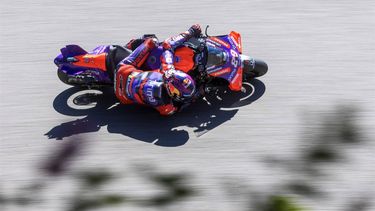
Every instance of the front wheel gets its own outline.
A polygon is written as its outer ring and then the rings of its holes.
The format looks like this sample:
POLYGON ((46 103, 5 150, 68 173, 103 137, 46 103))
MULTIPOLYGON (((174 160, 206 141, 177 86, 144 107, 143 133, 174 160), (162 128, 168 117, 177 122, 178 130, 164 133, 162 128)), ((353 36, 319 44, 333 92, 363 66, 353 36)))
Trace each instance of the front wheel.
POLYGON ((242 60, 243 64, 243 70, 244 78, 246 79, 250 79, 262 76, 266 74, 268 70, 268 66, 264 61, 257 59, 252 58, 245 56, 241 57, 245 59, 242 60))

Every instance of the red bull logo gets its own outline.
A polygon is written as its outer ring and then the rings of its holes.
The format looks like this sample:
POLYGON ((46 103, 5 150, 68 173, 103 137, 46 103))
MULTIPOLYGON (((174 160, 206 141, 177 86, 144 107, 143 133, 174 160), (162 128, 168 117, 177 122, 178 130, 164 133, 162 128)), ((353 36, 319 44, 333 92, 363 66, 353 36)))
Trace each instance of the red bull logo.
POLYGON ((180 96, 180 92, 176 87, 175 89, 175 85, 174 87, 170 82, 167 86, 168 86, 168 89, 171 96, 178 95, 176 96, 180 96))

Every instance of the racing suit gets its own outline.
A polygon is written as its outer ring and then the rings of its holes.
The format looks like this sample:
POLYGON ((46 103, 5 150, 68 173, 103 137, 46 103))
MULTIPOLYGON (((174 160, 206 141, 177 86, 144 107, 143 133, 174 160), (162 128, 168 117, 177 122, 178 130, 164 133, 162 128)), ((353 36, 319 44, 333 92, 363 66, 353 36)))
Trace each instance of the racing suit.
POLYGON ((147 39, 140 45, 127 57, 119 63, 115 73, 115 77, 114 88, 116 96, 122 104, 127 104, 135 103, 154 107, 162 115, 170 115, 176 112, 180 108, 175 105, 172 98, 168 94, 164 85, 164 81, 163 76, 165 72, 174 69, 173 62, 173 50, 192 37, 199 35, 201 32, 199 25, 193 25, 189 30, 178 35, 167 39, 162 44, 164 51, 161 58, 162 64, 159 69, 150 71, 142 71, 140 68, 143 64, 152 50, 158 46, 158 43, 153 39, 147 39))

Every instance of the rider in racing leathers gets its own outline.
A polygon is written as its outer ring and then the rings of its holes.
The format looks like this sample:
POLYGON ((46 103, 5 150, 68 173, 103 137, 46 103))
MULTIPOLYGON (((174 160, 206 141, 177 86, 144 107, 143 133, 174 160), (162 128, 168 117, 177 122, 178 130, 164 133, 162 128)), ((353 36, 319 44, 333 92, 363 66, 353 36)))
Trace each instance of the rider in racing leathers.
POLYGON ((201 35, 201 27, 197 24, 191 27, 185 32, 165 40, 162 44, 164 51, 162 55, 162 64, 159 70, 147 71, 142 71, 140 68, 147 58, 152 49, 158 46, 158 42, 151 38, 146 40, 139 46, 127 57, 119 63, 114 76, 115 81, 114 86, 115 93, 120 102, 126 104, 138 103, 139 104, 151 106, 157 109, 161 115, 170 115, 178 111, 181 106, 189 102, 197 96, 197 92, 194 80, 187 74, 181 71, 175 69, 173 63, 174 49, 180 46, 189 39, 201 35))

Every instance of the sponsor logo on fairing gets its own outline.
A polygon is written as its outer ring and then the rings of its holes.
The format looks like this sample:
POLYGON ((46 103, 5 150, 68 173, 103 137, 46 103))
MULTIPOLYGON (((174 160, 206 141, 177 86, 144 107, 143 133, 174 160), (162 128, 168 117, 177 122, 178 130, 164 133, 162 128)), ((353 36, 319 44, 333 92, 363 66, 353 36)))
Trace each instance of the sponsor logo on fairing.
POLYGON ((232 36, 230 36, 231 39, 235 45, 238 49, 241 49, 241 43, 237 42, 235 38, 232 36))
POLYGON ((232 71, 229 77, 229 81, 232 81, 233 79, 234 76, 235 78, 235 74, 236 74, 238 70, 236 69, 232 71))
POLYGON ((231 63, 235 68, 237 68, 239 61, 239 56, 237 52, 232 49, 231 48, 230 52, 232 56, 231 63))
POLYGON ((230 44, 229 44, 226 42, 225 42, 222 40, 218 38, 214 37, 210 37, 210 40, 214 42, 215 43, 220 44, 218 45, 223 46, 227 48, 230 48, 230 44))
POLYGON ((211 42, 207 42, 206 45, 213 47, 216 47, 216 45, 214 44, 212 40, 207 40, 211 42))
POLYGON ((234 78, 232 78, 234 79, 230 81, 236 81, 239 76, 239 73, 238 75, 236 71, 236 74, 234 78))
MULTIPOLYGON (((147 48, 143 49, 135 59, 134 62, 131 62, 132 64, 137 65, 142 61, 149 52, 147 48)), ((132 59, 134 58, 130 58, 130 62, 132 59)))
POLYGON ((219 71, 211 73, 210 75, 215 77, 225 74, 229 73, 231 70, 232 69, 228 67, 228 68, 223 69, 219 71))
POLYGON ((208 74, 210 74, 222 69, 222 67, 213 66, 208 69, 207 70, 208 74))
POLYGON ((230 83, 229 88, 232 90, 237 91, 241 90, 242 84, 242 68, 238 68, 238 69, 235 76, 231 81, 230 79, 230 83))
POLYGON ((232 39, 228 39, 229 42, 232 47, 236 45, 235 44, 232 39))

